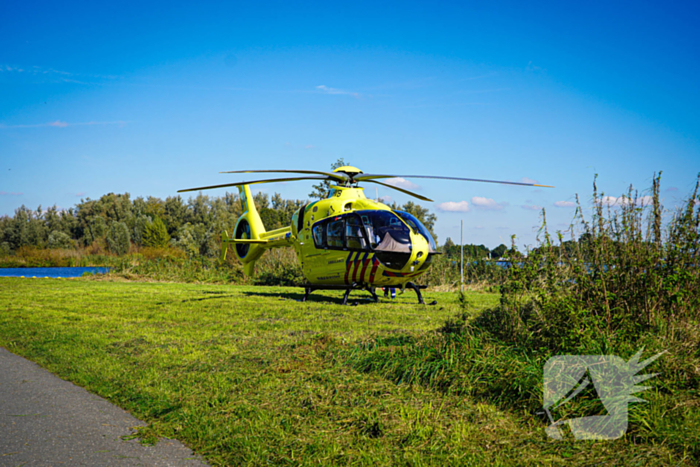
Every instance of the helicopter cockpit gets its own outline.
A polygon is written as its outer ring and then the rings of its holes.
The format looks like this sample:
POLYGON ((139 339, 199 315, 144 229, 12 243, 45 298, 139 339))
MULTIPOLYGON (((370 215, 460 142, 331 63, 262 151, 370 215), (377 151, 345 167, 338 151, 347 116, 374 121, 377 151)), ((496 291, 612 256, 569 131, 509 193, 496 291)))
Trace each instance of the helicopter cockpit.
POLYGON ((380 262, 393 269, 400 269, 404 267, 410 258, 413 247, 411 240, 411 229, 416 234, 421 235, 425 238, 429 246, 428 254, 437 252, 434 240, 428 231, 419 220, 410 214, 402 211, 366 210, 361 210, 322 220, 314 224, 312 231, 315 247, 321 249, 335 249, 353 251, 373 251, 380 262))

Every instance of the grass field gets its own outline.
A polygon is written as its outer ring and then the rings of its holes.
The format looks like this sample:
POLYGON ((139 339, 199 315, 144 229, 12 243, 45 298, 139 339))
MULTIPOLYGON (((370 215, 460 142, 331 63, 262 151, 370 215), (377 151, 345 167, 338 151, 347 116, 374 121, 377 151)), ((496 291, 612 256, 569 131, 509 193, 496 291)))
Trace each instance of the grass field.
MULTIPOLYGON (((0 278, 0 345, 117 404, 150 424, 138 435, 148 443, 165 436, 180 439, 214 465, 594 465, 694 465, 682 450, 659 442, 641 442, 634 436, 608 442, 554 441, 545 437, 545 423, 525 409, 520 410, 476 391, 451 391, 429 382, 439 380, 445 369, 435 368, 420 375, 389 374, 368 362, 379 341, 383 368, 401 368, 407 355, 402 344, 440 340, 436 330, 462 312, 455 294, 425 293, 426 302, 437 300, 436 306, 418 306, 413 292, 374 304, 361 291, 350 296, 357 306, 341 306, 341 294, 316 292, 307 303, 300 303, 301 289, 267 287, 121 282, 90 279, 66 280, 0 278)), ((486 374, 492 359, 507 359, 509 354, 485 342, 475 342, 471 354, 486 374)), ((467 296, 469 314, 497 305, 499 294, 471 292, 467 296)), ((511 391, 518 383, 505 372, 500 378, 513 381, 503 391, 511 391)), ((475 374, 463 374, 466 383, 475 374)))

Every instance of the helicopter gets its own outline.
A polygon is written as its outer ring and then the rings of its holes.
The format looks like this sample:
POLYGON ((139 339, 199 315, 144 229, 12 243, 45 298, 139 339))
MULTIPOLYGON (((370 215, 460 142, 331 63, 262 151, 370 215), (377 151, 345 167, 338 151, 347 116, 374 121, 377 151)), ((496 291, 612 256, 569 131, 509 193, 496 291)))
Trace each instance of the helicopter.
POLYGON ((383 203, 366 197, 360 182, 378 184, 424 201, 433 202, 429 198, 402 188, 385 183, 379 180, 397 178, 420 178, 480 182, 539 187, 551 186, 531 183, 439 176, 413 175, 366 174, 354 166, 341 166, 331 172, 307 170, 247 170, 220 172, 230 174, 273 173, 297 174, 301 176, 238 182, 178 190, 178 193, 237 186, 243 211, 230 235, 223 231, 221 259, 225 259, 229 245, 244 267, 244 273, 251 278, 254 274, 255 263, 268 248, 293 247, 306 280, 304 302, 314 290, 345 290, 342 304, 346 305, 351 290, 367 290, 377 302, 376 288, 400 288, 402 292, 408 287, 416 292, 419 304, 425 304, 420 290, 426 287, 415 283, 416 279, 428 270, 438 252, 436 243, 427 228, 413 214, 393 209, 383 203), (267 232, 254 204, 249 185, 268 183, 319 180, 331 182, 331 186, 326 198, 307 203, 292 214, 291 225, 267 232))

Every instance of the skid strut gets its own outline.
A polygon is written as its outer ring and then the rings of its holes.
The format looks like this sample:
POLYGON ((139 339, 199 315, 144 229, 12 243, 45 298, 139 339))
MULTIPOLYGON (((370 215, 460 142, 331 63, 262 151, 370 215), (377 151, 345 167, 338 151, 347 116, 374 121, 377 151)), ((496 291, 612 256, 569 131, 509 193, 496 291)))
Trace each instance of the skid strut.
POLYGON ((406 283, 405 287, 413 289, 416 292, 419 304, 425 304, 420 289, 426 288, 426 286, 421 286, 417 285, 412 282, 407 282, 409 283, 406 283))

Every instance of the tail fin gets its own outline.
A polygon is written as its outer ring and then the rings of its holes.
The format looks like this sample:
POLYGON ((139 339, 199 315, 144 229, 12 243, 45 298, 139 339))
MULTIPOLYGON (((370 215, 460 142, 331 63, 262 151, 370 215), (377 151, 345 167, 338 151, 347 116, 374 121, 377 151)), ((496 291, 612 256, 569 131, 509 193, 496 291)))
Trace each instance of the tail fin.
POLYGON ((237 257, 244 265, 244 272, 248 277, 253 275, 255 262, 264 252, 263 244, 267 243, 267 240, 261 239, 261 234, 267 233, 255 206, 254 200, 252 196, 248 185, 239 186, 240 199, 242 204, 243 212, 237 222, 230 242, 234 244, 234 252, 237 257))
POLYGON ((292 245, 291 230, 290 226, 270 231, 266 231, 262 221, 257 211, 248 185, 239 186, 240 197, 244 213, 238 219, 231 239, 225 231, 222 234, 222 247, 221 260, 224 261, 228 245, 232 243, 235 256, 244 264, 244 273, 248 276, 253 276, 255 263, 267 249, 279 247, 287 247, 292 245))

